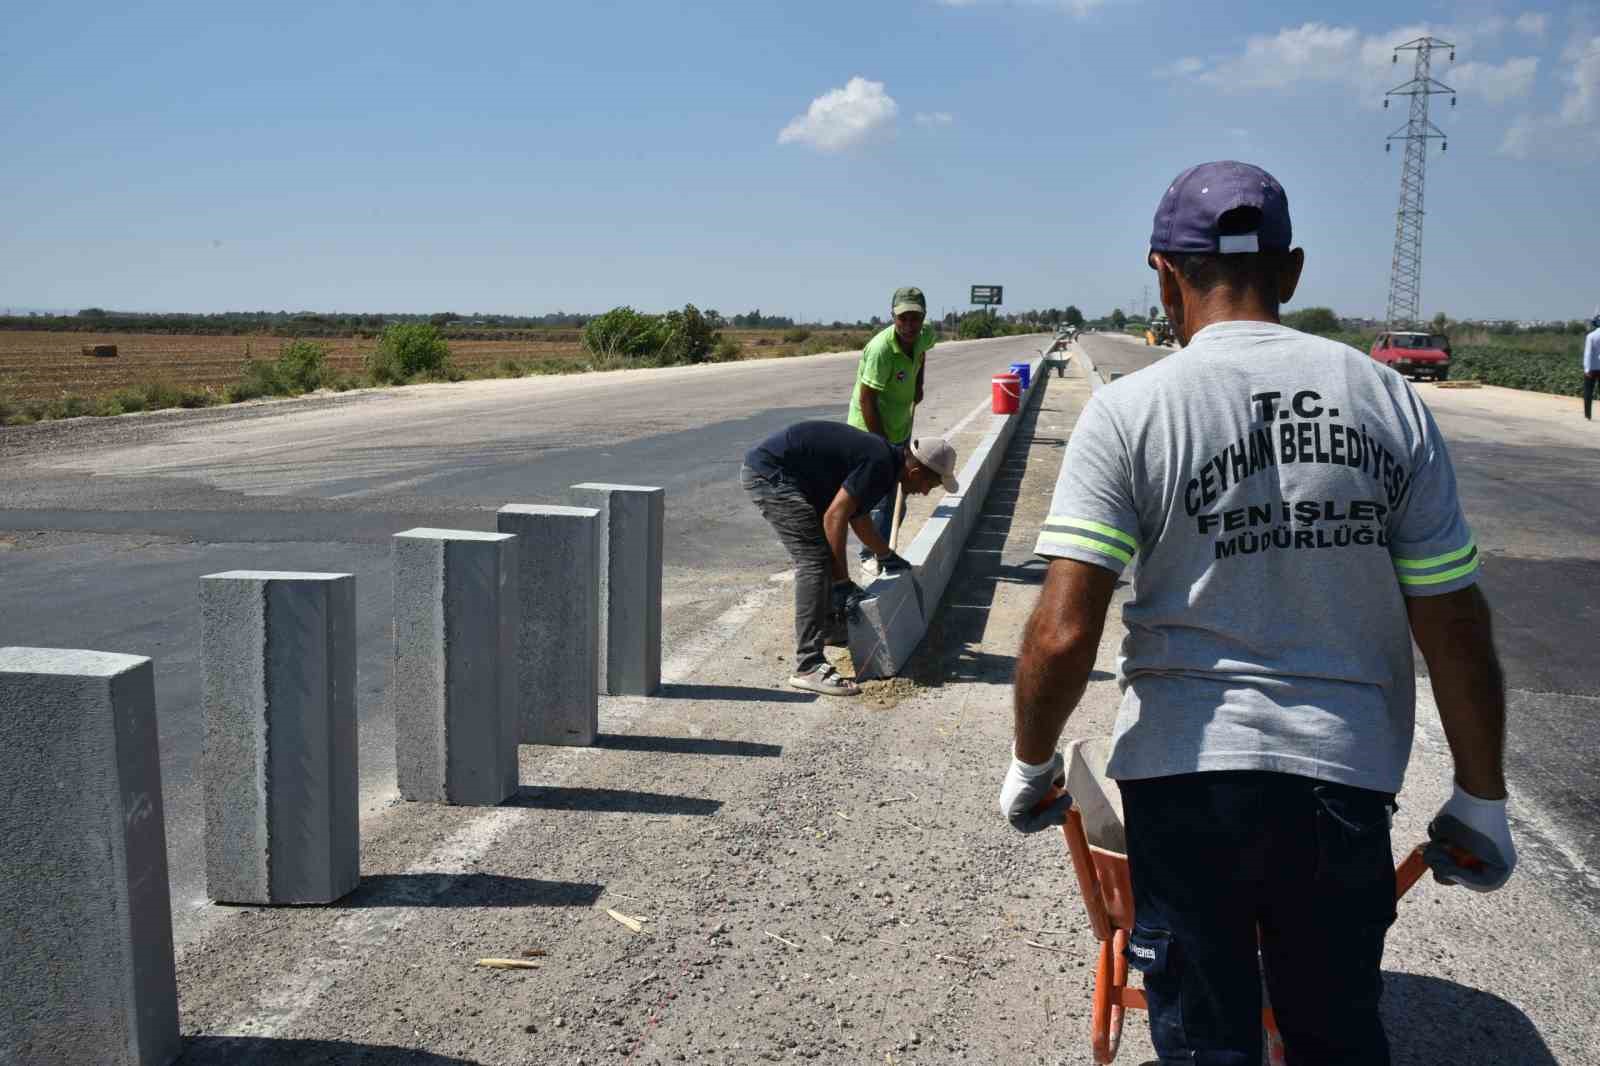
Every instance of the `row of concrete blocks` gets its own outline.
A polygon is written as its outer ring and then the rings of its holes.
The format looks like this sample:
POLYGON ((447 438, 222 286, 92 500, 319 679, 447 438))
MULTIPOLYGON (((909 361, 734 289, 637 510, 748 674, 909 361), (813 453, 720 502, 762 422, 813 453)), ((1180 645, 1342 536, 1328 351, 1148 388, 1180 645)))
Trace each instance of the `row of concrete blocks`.
MULTIPOLYGON (((0 1013, 0 1062, 167 1064, 180 1048, 152 662, 143 656, 57 649, 0 648, 0 903, 0 926, 9 931, 0 964, 13 978, 9 1009, 0 1013)), ((586 483, 572 488, 574 507, 507 506, 498 513, 498 533, 414 528, 394 537, 394 673, 390 688, 396 721, 397 777, 403 799, 459 804, 500 804, 517 789, 517 743, 593 744, 598 732, 600 677, 608 693, 649 695, 659 689, 663 489, 586 483)), ((359 884, 354 575, 233 570, 200 579, 206 733, 203 757, 207 893, 214 901, 267 904, 332 902, 359 884)))

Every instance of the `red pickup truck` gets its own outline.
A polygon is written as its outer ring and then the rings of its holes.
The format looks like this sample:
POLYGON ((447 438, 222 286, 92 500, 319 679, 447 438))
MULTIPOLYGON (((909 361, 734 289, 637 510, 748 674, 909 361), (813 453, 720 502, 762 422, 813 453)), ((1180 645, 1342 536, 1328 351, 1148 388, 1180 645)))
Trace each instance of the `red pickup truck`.
POLYGON ((1390 332, 1378 335, 1370 351, 1371 357, 1414 379, 1428 377, 1438 381, 1448 379, 1451 356, 1450 342, 1445 335, 1414 332, 1390 332))

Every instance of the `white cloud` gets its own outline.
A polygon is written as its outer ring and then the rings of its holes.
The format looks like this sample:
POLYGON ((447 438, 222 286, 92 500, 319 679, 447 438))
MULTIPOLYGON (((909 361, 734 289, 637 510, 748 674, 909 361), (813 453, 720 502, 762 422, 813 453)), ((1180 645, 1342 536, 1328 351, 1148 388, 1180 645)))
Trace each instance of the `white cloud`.
POLYGON ((1548 29, 1549 17, 1543 13, 1530 12, 1519 15, 1514 24, 1518 31, 1529 36, 1542 38, 1548 29))
POLYGON ((1600 153, 1600 34, 1574 43, 1563 52, 1562 59, 1565 69, 1560 78, 1567 88, 1556 113, 1540 116, 1521 114, 1509 128, 1500 147, 1501 153, 1522 160, 1538 155, 1592 158, 1600 153))
POLYGON ((947 112, 931 112, 927 113, 917 113, 914 117, 915 122, 922 126, 929 128, 944 127, 953 124, 954 116, 947 112))
POLYGON ((1526 96, 1531 91, 1539 63, 1538 57, 1517 57, 1498 65, 1470 62, 1461 65, 1449 73, 1449 82, 1463 93, 1473 93, 1494 104, 1500 104, 1512 99, 1526 96))
POLYGON ((814 99, 805 113, 789 122, 778 135, 779 144, 800 143, 825 152, 837 152, 856 146, 892 124, 899 109, 895 100, 886 93, 884 84, 856 76, 843 87, 831 90, 814 99))
MULTIPOLYGON (((1395 46, 1428 35, 1441 36, 1461 47, 1502 36, 1507 22, 1496 16, 1466 27, 1402 26, 1381 34, 1364 36, 1354 28, 1313 22, 1280 30, 1275 34, 1249 36, 1242 53, 1209 61, 1181 60, 1172 76, 1192 78, 1227 92, 1272 91, 1303 84, 1344 85, 1363 95, 1373 107, 1380 105, 1384 92, 1411 78, 1410 53, 1402 53, 1395 63, 1395 46)), ((1438 55, 1433 68, 1434 76, 1459 90, 1496 104, 1528 94, 1538 67, 1537 57, 1515 57, 1500 64, 1470 62, 1454 67, 1438 55)))

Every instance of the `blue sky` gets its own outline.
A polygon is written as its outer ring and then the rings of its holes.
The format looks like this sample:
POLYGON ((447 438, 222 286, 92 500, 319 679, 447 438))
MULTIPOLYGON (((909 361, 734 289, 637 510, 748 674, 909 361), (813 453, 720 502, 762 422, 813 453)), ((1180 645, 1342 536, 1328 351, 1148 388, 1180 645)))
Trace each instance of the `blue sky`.
POLYGON ((1229 2, 1226 7, 1161 0, 871 0, 517 3, 31 3, 7 11, 0 47, 0 307, 518 312, 696 305, 828 319, 882 314, 896 285, 920 284, 936 310, 963 306, 969 283, 1005 284, 1007 308, 1077 305, 1093 315, 1138 302, 1153 278, 1143 261, 1153 207, 1174 173, 1203 159, 1238 158, 1264 165, 1286 185, 1308 265, 1298 305, 1326 304, 1345 314, 1381 314, 1386 292, 1400 160, 1382 145, 1403 114, 1381 110, 1382 92, 1409 75, 1389 62, 1389 47, 1427 30, 1458 43, 1457 61, 1435 72, 1461 91, 1457 109, 1435 98, 1450 150, 1430 157, 1422 304, 1455 316, 1582 317, 1600 305, 1593 190, 1600 185, 1600 7, 1473 3, 1229 2))

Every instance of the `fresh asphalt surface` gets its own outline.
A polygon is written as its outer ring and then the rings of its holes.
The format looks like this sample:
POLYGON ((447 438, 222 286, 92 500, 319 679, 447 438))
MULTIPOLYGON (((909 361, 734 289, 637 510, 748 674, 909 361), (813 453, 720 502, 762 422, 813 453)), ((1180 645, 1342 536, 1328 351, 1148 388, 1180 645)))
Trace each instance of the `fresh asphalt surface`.
MULTIPOLYGON (((1496 640, 1508 687, 1508 775, 1515 831, 1526 866, 1564 885, 1571 900, 1598 913, 1595 876, 1600 867, 1600 675, 1596 639, 1600 621, 1600 423, 1584 423, 1576 401, 1522 396, 1499 390, 1445 390, 1425 384, 1418 386, 1448 441, 1466 516, 1474 529, 1483 559, 1482 587, 1494 610, 1496 640)), ((1135 339, 1088 333, 1079 342, 1100 370, 1131 372, 1148 363, 1153 350, 1135 339)), ((1419 652, 1418 674, 1427 674, 1419 652)))
MULTIPOLYGON (((713 366, 415 387, 236 408, 0 429, 0 644, 93 649, 147 655, 154 659, 175 936, 181 945, 205 923, 203 816, 198 778, 203 726, 197 581, 202 575, 236 568, 344 572, 356 574, 362 810, 372 811, 394 798, 394 733, 385 702, 392 650, 390 536, 413 526, 493 530, 496 510, 506 503, 558 503, 568 485, 590 481, 659 485, 666 488, 664 656, 789 564, 780 544, 735 484, 741 457, 751 444, 794 420, 843 417, 854 378, 855 354, 713 366)), ((930 358, 928 399, 916 416, 919 433, 952 428, 990 395, 990 375, 1038 352, 1046 338, 940 344, 930 358)), ((785 676, 781 663, 749 683, 768 689, 785 676)))

